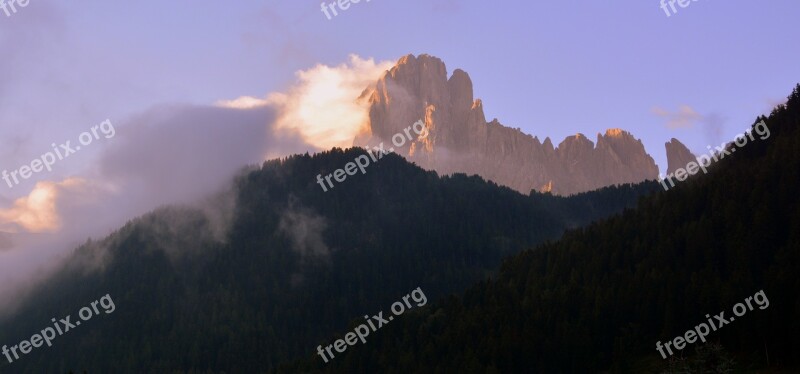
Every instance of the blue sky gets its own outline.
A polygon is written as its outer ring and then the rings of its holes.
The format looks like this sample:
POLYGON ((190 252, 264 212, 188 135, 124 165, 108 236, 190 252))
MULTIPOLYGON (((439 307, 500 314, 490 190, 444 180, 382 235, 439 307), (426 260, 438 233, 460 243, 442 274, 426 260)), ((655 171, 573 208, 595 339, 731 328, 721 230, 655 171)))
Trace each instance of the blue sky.
MULTIPOLYGON (((794 19, 800 10, 797 0, 775 0, 771 2, 699 0, 668 18, 655 0, 495 2, 442 0, 363 0, 329 21, 321 11, 319 1, 103 1, 58 2, 50 0, 33 0, 10 17, 0 14, 0 168, 14 168, 49 150, 49 144, 70 138, 109 117, 121 123, 153 107, 169 104, 207 104, 244 95, 260 97, 287 89, 296 79, 293 72, 321 64, 336 65, 347 61, 349 54, 393 61, 406 54, 429 53, 445 60, 449 72, 460 67, 472 76, 476 97, 482 98, 487 117, 557 143, 565 137, 580 132, 594 140, 596 133, 617 126, 641 139, 662 169, 666 166, 663 143, 676 136, 696 154, 731 138, 785 97, 800 80, 800 54, 793 39, 794 19), (682 106, 692 113, 681 128, 669 128, 667 119, 654 113, 654 108, 676 113, 682 106)), ((64 174, 91 167, 99 146, 62 168, 64 174)), ((28 191, 1 194, 10 199, 28 191)))

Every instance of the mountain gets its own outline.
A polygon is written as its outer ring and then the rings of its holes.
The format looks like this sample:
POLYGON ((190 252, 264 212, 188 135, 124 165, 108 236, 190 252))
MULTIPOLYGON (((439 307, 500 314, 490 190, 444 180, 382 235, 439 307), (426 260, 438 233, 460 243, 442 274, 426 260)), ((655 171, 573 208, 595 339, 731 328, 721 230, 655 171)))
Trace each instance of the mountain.
POLYGON ((688 163, 696 161, 696 157, 691 153, 687 147, 674 138, 665 144, 668 161, 667 175, 672 174, 679 168, 685 168, 688 163))
POLYGON ((504 257, 560 236, 566 229, 582 226, 634 206, 639 197, 659 189, 657 182, 613 187, 566 198, 536 193, 524 195, 474 176, 457 175, 442 177, 413 165, 396 154, 386 154, 366 170, 324 192, 315 179, 367 154, 359 148, 272 160, 239 176, 231 189, 198 206, 168 206, 133 220, 103 240, 93 240, 78 248, 60 272, 36 289, 16 313, 0 322, 0 344, 14 345, 51 325, 51 318, 78 317, 78 310, 109 294, 116 311, 91 319, 54 340, 52 347, 38 348, 11 364, 0 356, 0 372, 64 373, 70 370, 94 372, 246 373, 265 372, 281 363, 305 356, 352 320, 371 312, 420 286, 431 302, 464 289, 494 273, 504 257))
POLYGON ((760 117, 768 131, 753 129, 754 139, 710 167, 708 173, 642 199, 637 208, 590 226, 568 232, 561 239, 508 258, 493 279, 476 284, 460 296, 420 308, 397 319, 377 333, 366 346, 350 349, 325 366, 317 356, 283 367, 283 372, 384 372, 391 373, 424 372, 517 373, 586 372, 659 373, 800 372, 798 302, 800 254, 800 154, 800 86, 796 87, 786 104, 776 107, 768 118, 760 117), (708 329, 707 344, 697 340, 666 360, 657 350, 657 342, 665 343, 713 319, 718 326, 708 329))
POLYGON ((369 124, 364 133, 356 137, 354 146, 374 146, 381 142, 391 143, 392 137, 419 120, 423 121, 427 132, 402 145, 394 144, 395 151, 426 169, 448 174, 459 172, 478 175, 526 194, 532 190, 568 195, 617 184, 636 183, 657 178, 658 170, 653 159, 645 150, 641 142, 628 132, 618 129, 609 129, 603 134, 598 134, 594 143, 581 133, 564 139, 556 148, 548 137, 542 142, 537 138, 503 125, 496 119, 486 122, 481 100, 474 100, 472 81, 467 73, 457 68, 449 78, 445 65, 439 58, 423 54, 417 57, 410 55, 403 57, 372 86, 365 90, 360 98, 369 104, 369 124))

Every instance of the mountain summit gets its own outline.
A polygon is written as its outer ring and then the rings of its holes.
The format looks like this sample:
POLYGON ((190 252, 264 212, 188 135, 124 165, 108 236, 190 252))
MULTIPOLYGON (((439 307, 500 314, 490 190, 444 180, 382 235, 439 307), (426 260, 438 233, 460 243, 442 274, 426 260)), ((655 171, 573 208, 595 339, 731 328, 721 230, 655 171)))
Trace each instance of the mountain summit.
POLYGON ((645 150, 642 142, 626 131, 619 129, 609 129, 603 134, 598 134, 595 142, 580 134, 566 138, 556 148, 548 137, 542 142, 537 138, 501 124, 497 119, 486 122, 481 100, 474 98, 472 81, 466 72, 457 68, 449 78, 443 61, 432 55, 405 55, 371 87, 364 91, 360 99, 369 101, 369 123, 365 132, 355 139, 354 145, 365 146, 391 141, 393 135, 401 133, 412 124, 421 119, 429 131, 413 141, 394 148, 396 152, 423 167, 444 174, 459 173, 476 174, 524 193, 534 190, 562 195, 569 195, 616 184, 632 183, 657 179, 658 169, 653 159, 645 150))

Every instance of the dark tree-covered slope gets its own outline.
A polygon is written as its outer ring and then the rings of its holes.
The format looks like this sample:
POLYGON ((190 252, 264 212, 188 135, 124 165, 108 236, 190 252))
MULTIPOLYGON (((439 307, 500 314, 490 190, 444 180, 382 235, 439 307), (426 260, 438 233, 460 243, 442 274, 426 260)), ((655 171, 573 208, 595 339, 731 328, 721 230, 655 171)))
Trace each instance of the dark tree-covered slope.
POLYGON ((713 361, 725 355, 732 357, 739 371, 766 367, 797 372, 800 346, 800 298, 800 193, 800 86, 796 88, 785 105, 777 107, 765 121, 771 137, 750 142, 714 165, 707 176, 698 177, 644 199, 635 210, 566 234, 562 239, 516 255, 505 261, 496 277, 473 286, 464 294, 403 316, 373 336, 368 344, 349 350, 325 366, 317 356, 284 367, 285 371, 421 373, 428 372, 510 373, 515 372, 656 372, 667 369, 667 363, 656 350, 656 341, 669 341, 724 310, 730 318, 733 306, 762 289, 770 302, 768 309, 755 309, 708 336, 712 344, 695 358, 692 346, 677 355, 692 358, 675 364, 670 370, 695 372, 721 366, 713 361))
POLYGON ((365 152, 358 149, 334 150, 312 156, 300 155, 269 162, 238 177, 230 194, 223 194, 201 208, 167 207, 137 219, 101 241, 91 241, 77 249, 69 264, 54 278, 43 284, 17 313, 0 324, 0 344, 14 345, 50 325, 51 318, 75 315, 80 308, 108 293, 115 300, 116 312, 95 318, 54 341, 53 347, 39 348, 12 364, 0 359, 0 372, 198 372, 264 372, 283 362, 305 356, 354 318, 377 311, 418 286, 423 289, 430 300, 461 291, 495 271, 504 257, 560 236, 568 228, 574 228, 634 206, 638 198, 659 188, 655 183, 608 188, 568 198, 537 194, 528 197, 473 176, 440 177, 391 154, 368 167, 366 175, 356 174, 326 193, 316 182, 316 174, 333 172, 365 152), (237 197, 231 211, 223 209, 228 196, 237 197))

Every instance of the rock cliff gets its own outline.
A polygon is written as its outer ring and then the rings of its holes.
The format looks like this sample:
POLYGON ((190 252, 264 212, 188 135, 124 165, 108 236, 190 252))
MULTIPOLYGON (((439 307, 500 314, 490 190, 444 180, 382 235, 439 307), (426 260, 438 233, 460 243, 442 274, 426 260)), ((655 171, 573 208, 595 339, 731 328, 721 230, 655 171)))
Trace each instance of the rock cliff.
POLYGON ((439 58, 423 54, 417 57, 410 55, 403 57, 371 87, 364 91, 360 98, 369 102, 369 123, 364 133, 355 138, 355 146, 373 146, 385 141, 388 150, 393 135, 400 133, 420 119, 428 131, 399 147, 392 146, 395 151, 424 168, 437 171, 441 174, 460 173, 475 174, 527 194, 532 189, 562 195, 569 195, 620 183, 633 183, 657 178, 658 170, 653 158, 647 154, 641 141, 626 131, 619 129, 609 129, 603 134, 598 134, 595 142, 580 134, 566 138, 556 148, 548 137, 542 141, 517 129, 504 126, 496 119, 487 122, 481 100, 473 98, 473 84, 468 74, 457 68, 449 78, 445 65, 439 58))

